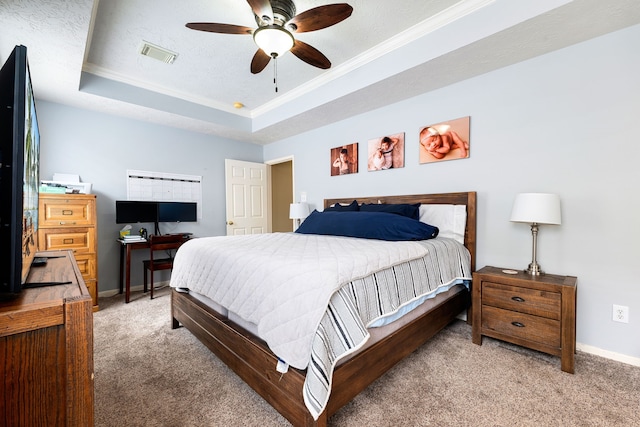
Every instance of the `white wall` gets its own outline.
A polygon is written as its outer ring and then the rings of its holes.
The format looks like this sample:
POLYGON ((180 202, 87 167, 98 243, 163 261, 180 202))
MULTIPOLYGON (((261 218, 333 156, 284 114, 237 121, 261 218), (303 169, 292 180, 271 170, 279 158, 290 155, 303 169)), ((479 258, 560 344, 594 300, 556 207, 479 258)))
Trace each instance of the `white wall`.
MULTIPOLYGON (((161 224, 162 233, 190 231, 197 236, 224 235, 226 231, 225 220, 224 158, 261 162, 263 154, 261 146, 218 138, 210 136, 103 114, 38 100, 37 112, 41 136, 41 179, 50 179, 55 172, 80 174, 82 181, 93 183, 93 192, 97 194, 98 226, 98 284, 100 292, 118 288, 119 256, 119 247, 116 239, 121 225, 115 223, 115 200, 126 200, 126 170, 130 169, 196 175, 202 176, 203 201, 202 206, 203 218, 196 223, 161 224)), ((149 254, 138 251, 133 253, 132 266, 132 286, 142 285, 142 259, 147 259, 149 254)), ((152 231, 152 226, 147 225, 147 229, 152 231)))
POLYGON ((266 146, 265 161, 294 155, 295 187, 297 192, 307 192, 310 203, 320 208, 325 197, 429 193, 476 190, 478 194, 477 268, 490 265, 524 269, 531 260, 531 234, 528 225, 509 222, 514 195, 521 192, 552 192, 560 195, 563 209, 562 226, 540 226, 538 260, 545 272, 578 276, 577 341, 585 348, 591 347, 637 362, 640 356, 640 278, 635 270, 640 253, 636 245, 640 234, 638 215, 640 208, 638 160, 640 141, 637 124, 640 119, 640 25, 552 53, 433 92, 266 146), (471 155, 469 159, 420 165, 418 159, 418 129, 422 126, 471 115, 471 155), (404 131, 406 135, 405 169, 366 172, 366 146, 369 139, 404 131), (330 177, 330 148, 359 141, 360 173, 350 175, 330 177), (630 324, 612 322, 612 303, 630 307, 630 324))

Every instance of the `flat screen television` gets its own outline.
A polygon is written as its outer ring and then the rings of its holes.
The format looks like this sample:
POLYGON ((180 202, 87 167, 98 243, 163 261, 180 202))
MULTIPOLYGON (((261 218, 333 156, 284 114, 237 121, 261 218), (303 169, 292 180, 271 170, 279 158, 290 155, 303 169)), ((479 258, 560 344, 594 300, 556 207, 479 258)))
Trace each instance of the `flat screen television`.
POLYGON ((26 281, 37 247, 39 167, 40 137, 36 114, 36 110, 27 57, 27 47, 19 45, 15 47, 0 71, 0 237, 0 244, 2 251, 0 258, 0 296, 5 297, 18 295, 26 281))

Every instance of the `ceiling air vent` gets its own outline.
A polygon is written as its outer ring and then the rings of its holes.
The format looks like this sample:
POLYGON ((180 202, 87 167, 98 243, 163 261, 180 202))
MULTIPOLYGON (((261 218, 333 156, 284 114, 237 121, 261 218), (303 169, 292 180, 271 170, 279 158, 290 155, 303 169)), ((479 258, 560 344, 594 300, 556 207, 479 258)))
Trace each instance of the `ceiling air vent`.
POLYGON ((178 54, 169 50, 145 41, 142 42, 139 53, 145 56, 170 64, 174 62, 178 54))

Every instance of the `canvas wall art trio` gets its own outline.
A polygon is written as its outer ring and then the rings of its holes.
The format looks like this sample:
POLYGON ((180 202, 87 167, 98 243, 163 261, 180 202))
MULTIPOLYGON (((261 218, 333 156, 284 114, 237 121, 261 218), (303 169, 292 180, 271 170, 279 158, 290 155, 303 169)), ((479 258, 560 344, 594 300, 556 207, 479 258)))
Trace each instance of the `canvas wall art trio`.
MULTIPOLYGON (((443 161, 469 158, 470 152, 470 116, 460 118, 421 127, 418 132, 419 140, 418 146, 419 154, 419 163, 423 164, 443 161)), ((381 171, 400 168, 404 168, 405 140, 405 132, 381 136, 367 141, 367 171, 381 171)), ((358 142, 335 147, 330 150, 331 168, 331 176, 352 174, 358 172, 359 159, 358 142)))

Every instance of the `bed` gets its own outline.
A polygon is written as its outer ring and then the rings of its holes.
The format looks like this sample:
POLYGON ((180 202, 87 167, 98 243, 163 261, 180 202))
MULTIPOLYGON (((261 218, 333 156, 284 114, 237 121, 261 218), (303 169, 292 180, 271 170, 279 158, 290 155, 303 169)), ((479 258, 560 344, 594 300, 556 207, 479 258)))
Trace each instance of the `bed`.
MULTIPOLYGON (((331 371, 328 399, 321 407, 321 412, 312 413, 308 404, 309 386, 304 384, 308 374, 312 380, 311 370, 290 367, 283 373, 276 370, 277 365, 282 367, 283 361, 277 357, 264 340, 256 336, 257 332, 238 318, 231 315, 218 307, 212 308, 210 301, 187 289, 196 288, 198 279, 182 275, 174 269, 172 276, 171 309, 172 329, 183 325, 290 422, 296 426, 326 426, 328 418, 374 381, 456 318, 462 312, 471 308, 468 288, 463 285, 448 286, 447 290, 428 300, 396 322, 379 328, 366 328, 366 344, 354 346, 354 351, 349 351, 331 371)), ((359 204, 411 204, 464 206, 466 215, 463 221, 463 243, 470 257, 469 270, 475 272, 476 206, 476 192, 377 197, 325 199, 325 209, 331 206, 348 206, 354 199, 359 204)))

